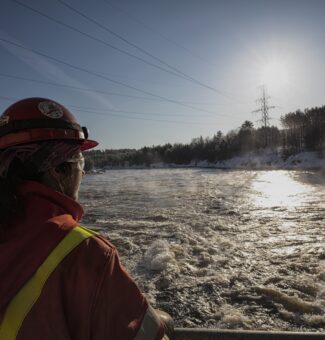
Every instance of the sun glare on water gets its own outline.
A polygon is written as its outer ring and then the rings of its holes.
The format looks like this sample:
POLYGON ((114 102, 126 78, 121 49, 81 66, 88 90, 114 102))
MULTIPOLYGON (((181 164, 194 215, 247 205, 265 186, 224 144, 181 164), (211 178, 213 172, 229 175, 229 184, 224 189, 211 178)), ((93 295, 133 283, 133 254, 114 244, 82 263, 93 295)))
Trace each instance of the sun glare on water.
POLYGON ((253 189, 255 193, 254 205, 262 207, 299 207, 305 202, 306 198, 311 192, 311 187, 297 181, 285 171, 269 171, 267 172, 260 172, 258 180, 253 184, 253 189))

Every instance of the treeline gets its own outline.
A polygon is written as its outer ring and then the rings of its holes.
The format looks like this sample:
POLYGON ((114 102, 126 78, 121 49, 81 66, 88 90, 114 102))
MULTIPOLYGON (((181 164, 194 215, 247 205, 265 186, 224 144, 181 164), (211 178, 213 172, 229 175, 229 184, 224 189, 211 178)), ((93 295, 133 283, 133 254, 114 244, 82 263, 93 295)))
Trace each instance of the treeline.
POLYGON ((189 144, 180 144, 182 143, 160 145, 149 147, 144 147, 138 150, 134 149, 106 150, 94 150, 85 153, 86 161, 86 169, 122 166, 144 165, 149 166, 150 164, 162 162, 164 163, 185 164, 206 160, 210 162, 214 162, 227 159, 244 154, 251 151, 261 150, 268 148, 281 151, 285 156, 305 150, 315 151, 324 149, 325 141, 325 106, 318 108, 307 109, 303 111, 299 110, 285 114, 281 118, 281 122, 283 129, 279 130, 276 126, 255 128, 252 122, 246 121, 237 129, 224 134, 220 130, 212 137, 203 138, 203 137, 194 138, 189 144))
POLYGON ((290 151, 297 152, 304 150, 321 150, 324 148, 325 138, 325 106, 324 106, 303 110, 305 111, 298 110, 294 112, 288 113, 281 117, 281 123, 284 128, 283 133, 283 148, 290 151))

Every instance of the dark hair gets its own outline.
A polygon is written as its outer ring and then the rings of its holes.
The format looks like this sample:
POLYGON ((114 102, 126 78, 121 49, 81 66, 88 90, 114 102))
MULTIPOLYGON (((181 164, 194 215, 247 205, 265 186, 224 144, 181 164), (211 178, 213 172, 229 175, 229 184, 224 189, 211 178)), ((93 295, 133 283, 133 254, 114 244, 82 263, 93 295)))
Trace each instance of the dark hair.
MULTIPOLYGON (((17 158, 12 161, 9 167, 6 178, 0 177, 0 229, 10 228, 13 217, 20 216, 24 213, 24 205, 22 200, 17 193, 17 187, 25 181, 30 180, 41 182, 44 174, 37 171, 36 167, 24 162, 17 158)), ((65 162, 56 167, 60 172, 69 174, 71 171, 71 163, 65 162)))

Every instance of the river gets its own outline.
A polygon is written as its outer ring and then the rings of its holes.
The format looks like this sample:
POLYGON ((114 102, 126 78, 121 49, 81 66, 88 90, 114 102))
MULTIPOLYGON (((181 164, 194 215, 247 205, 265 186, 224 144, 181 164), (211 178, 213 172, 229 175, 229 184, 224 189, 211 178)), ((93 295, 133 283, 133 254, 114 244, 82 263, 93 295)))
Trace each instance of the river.
POLYGON ((144 170, 110 170, 102 174, 85 176, 80 190, 80 201, 86 212, 82 224, 100 230, 118 249, 123 263, 153 305, 170 313, 179 327, 205 327, 216 328, 303 331, 325 331, 325 172, 309 171, 237 171, 209 169, 150 169, 144 170))

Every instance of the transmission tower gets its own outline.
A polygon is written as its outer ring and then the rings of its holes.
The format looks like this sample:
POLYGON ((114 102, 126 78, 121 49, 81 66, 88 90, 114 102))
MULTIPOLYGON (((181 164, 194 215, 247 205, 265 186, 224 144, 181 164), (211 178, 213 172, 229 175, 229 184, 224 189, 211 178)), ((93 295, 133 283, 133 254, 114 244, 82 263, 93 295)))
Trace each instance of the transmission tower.
POLYGON ((268 103, 270 96, 267 95, 267 91, 265 85, 261 85, 261 91, 262 91, 261 95, 256 101, 260 108, 251 112, 256 113, 260 112, 261 114, 261 120, 258 121, 262 123, 262 125, 264 132, 264 146, 267 147, 269 143, 269 129, 270 123, 269 110, 275 108, 275 106, 270 106, 268 103))

